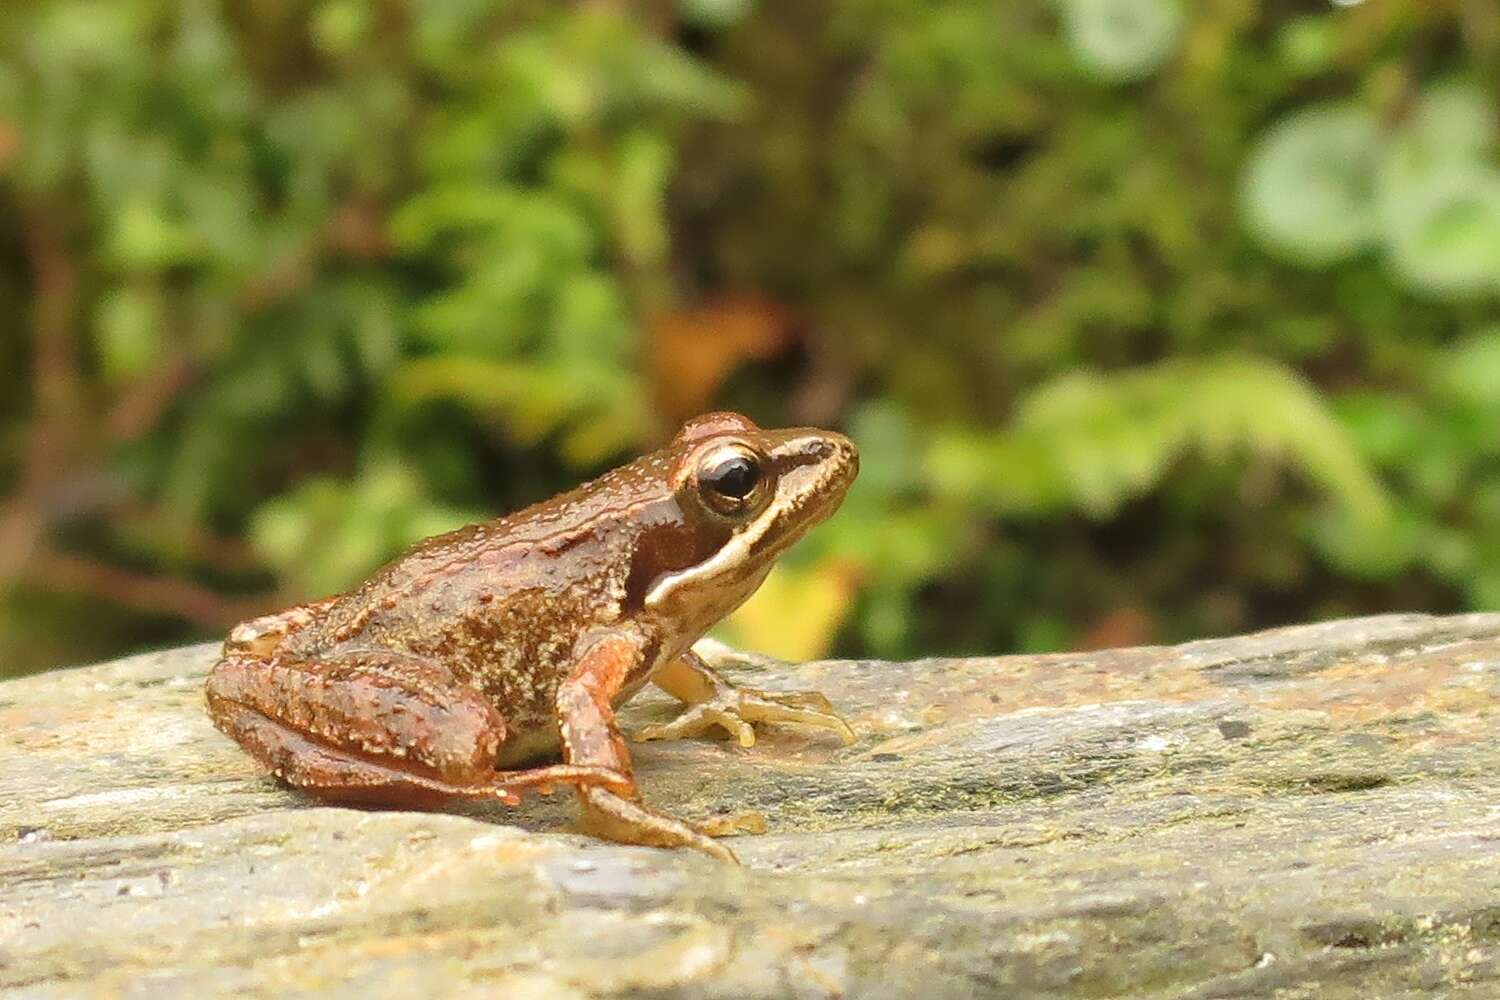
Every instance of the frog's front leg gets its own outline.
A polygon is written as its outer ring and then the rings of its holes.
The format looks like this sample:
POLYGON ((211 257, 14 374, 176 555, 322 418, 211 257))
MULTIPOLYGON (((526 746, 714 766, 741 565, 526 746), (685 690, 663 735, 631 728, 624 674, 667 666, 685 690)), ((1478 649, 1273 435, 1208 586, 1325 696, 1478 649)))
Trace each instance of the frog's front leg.
POLYGON ((371 650, 323 658, 299 658, 255 653, 277 629, 262 630, 271 618, 236 629, 207 681, 207 698, 213 722, 283 781, 325 799, 395 805, 426 805, 450 798, 493 799, 515 804, 520 790, 569 783, 598 783, 629 788, 612 770, 564 765, 513 772, 495 771, 495 763, 507 732, 502 716, 478 691, 457 681, 443 665, 392 651, 371 650))
POLYGON ((756 738, 752 722, 792 722, 829 729, 839 734, 846 745, 855 742, 855 735, 847 723, 834 712, 827 698, 818 692, 777 693, 733 686, 712 669, 697 652, 690 650, 657 671, 652 679, 659 687, 690 706, 671 722, 643 727, 634 735, 637 740, 678 739, 697 735, 715 726, 723 728, 744 747, 753 747, 756 738))
POLYGON ((643 658, 644 642, 628 631, 583 637, 579 643, 579 654, 572 671, 558 689, 557 707, 564 760, 571 765, 612 769, 630 783, 627 789, 612 789, 599 785, 577 785, 586 831, 619 842, 665 847, 690 847, 735 864, 735 854, 685 823, 642 806, 636 791, 628 751, 616 725, 613 702, 643 658))

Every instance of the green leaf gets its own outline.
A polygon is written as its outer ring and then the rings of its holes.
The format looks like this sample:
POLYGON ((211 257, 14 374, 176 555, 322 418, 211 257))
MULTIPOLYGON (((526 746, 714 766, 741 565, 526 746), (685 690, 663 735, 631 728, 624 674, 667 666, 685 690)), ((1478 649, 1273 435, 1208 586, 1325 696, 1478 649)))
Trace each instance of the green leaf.
POLYGON ((1360 454, 1384 467, 1399 467, 1423 448, 1429 430, 1427 417, 1420 405, 1409 399, 1384 392, 1360 391, 1342 394, 1335 402, 1335 410, 1341 422, 1350 432, 1360 454))
POLYGON ((1377 235, 1376 174, 1382 148, 1377 124, 1371 115, 1348 106, 1322 105, 1299 112, 1270 129, 1252 150, 1241 186, 1241 205, 1249 229, 1266 247, 1289 261, 1311 265, 1325 265, 1346 261, 1373 245, 1377 235))
POLYGON ((363 470, 352 482, 323 477, 307 481, 289 493, 261 504, 252 517, 250 539, 256 550, 303 594, 309 596, 339 592, 358 582, 403 549, 423 539, 485 518, 482 513, 447 507, 427 497, 423 484, 397 461, 385 461, 363 470))
POLYGON ((167 214, 159 204, 144 198, 136 198, 127 203, 115 219, 109 243, 109 253, 118 267, 128 270, 158 270, 190 263, 197 258, 200 245, 195 233, 187 226, 167 214))
POLYGON ((1477 85, 1454 81, 1425 89, 1404 130, 1399 144, 1405 146, 1408 153, 1446 163, 1475 163, 1490 152, 1496 133, 1496 103, 1489 90, 1477 85))
POLYGON ((95 339, 101 372, 112 382, 125 382, 145 372, 158 357, 161 344, 161 331, 164 320, 162 301, 155 289, 126 286, 111 291, 101 301, 96 312, 95 339))
POLYGON ((1398 201, 1401 207, 1388 213, 1387 232, 1392 263, 1398 275, 1414 289, 1456 297, 1500 289, 1500 170, 1483 166, 1454 166, 1411 179, 1390 199, 1398 201))
POLYGON ((742 21, 752 13, 757 4, 757 0, 679 0, 678 7, 679 13, 684 22, 704 29, 717 30, 730 27, 742 21))
POLYGON ((1375 580, 1390 579, 1409 567, 1422 555, 1428 527, 1418 518, 1406 512, 1374 524, 1346 516, 1336 511, 1321 511, 1310 521, 1310 537, 1319 552, 1339 572, 1358 579, 1375 580))
POLYGON ((1110 376, 1073 372, 1041 387, 1022 402, 1011 428, 994 436, 956 430, 939 435, 928 455, 929 479, 945 494, 984 501, 1000 513, 1037 513, 1074 505, 1099 518, 1111 515, 1123 502, 1158 486, 1178 458, 1193 451, 1214 462, 1227 462, 1240 452, 1286 461, 1319 485, 1353 518, 1372 523, 1388 516, 1389 504, 1383 488, 1365 465, 1351 438, 1318 396, 1299 376, 1279 364, 1250 357, 1198 362, 1170 362, 1110 376))
POLYGON ((1121 82, 1142 78, 1157 69, 1176 49, 1184 23, 1183 11, 1177 0, 1064 0, 1063 21, 1067 40, 1079 62, 1095 74, 1107 80, 1121 82))
POLYGON ((1434 358, 1430 385, 1444 399, 1500 416, 1500 327, 1492 327, 1465 338, 1450 346, 1434 358))
POLYGON ((611 366, 547 365, 520 363, 499 363, 470 358, 448 357, 412 361, 403 366, 391 385, 396 397, 410 406, 439 399, 453 399, 481 414, 500 417, 509 433, 520 442, 534 445, 552 433, 565 432, 562 454, 574 464, 586 465, 612 456, 643 438, 647 422, 646 407, 633 377, 611 366))
POLYGON ((671 145, 662 137, 641 130, 624 137, 620 145, 618 163, 612 185, 617 236, 627 260, 636 268, 656 266, 665 255, 670 244, 665 208, 666 190, 674 165, 671 145))
POLYGON ((355 52, 367 39, 376 19, 374 7, 359 0, 325 0, 314 12, 311 21, 311 33, 318 46, 330 54, 337 56, 347 56, 355 52))
POLYGON ((1276 50, 1283 64, 1293 73, 1303 76, 1309 76, 1325 71, 1332 65, 1338 54, 1338 30, 1333 15, 1299 15, 1288 19, 1276 36, 1276 50))

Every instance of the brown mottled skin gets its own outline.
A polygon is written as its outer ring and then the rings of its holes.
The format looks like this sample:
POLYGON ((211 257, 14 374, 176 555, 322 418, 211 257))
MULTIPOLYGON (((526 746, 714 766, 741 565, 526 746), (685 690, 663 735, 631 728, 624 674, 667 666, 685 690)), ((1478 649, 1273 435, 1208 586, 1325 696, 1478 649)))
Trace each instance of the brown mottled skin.
POLYGON ((496 798, 512 803, 521 789, 565 783, 577 788, 589 830, 624 842, 693 847, 732 861, 732 854, 688 825, 641 805, 613 709, 651 680, 691 706, 677 720, 641 731, 636 738, 680 738, 720 725, 749 747, 753 721, 787 720, 831 728, 852 741, 848 728, 817 693, 771 695, 727 685, 690 647, 754 591, 783 551, 837 508, 859 465, 852 442, 818 429, 762 430, 742 416, 720 412, 693 420, 665 447, 559 497, 485 524, 473 525, 419 544, 351 592, 241 624, 232 630, 207 685, 213 722, 283 780, 324 798, 418 805, 453 797, 496 798), (556 751, 564 763, 504 771, 556 751))

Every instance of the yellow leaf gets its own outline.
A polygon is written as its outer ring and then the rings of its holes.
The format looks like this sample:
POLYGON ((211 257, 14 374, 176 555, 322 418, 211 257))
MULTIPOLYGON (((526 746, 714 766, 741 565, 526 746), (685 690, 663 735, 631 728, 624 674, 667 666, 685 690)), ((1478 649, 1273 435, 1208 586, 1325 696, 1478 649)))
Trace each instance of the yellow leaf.
POLYGON ((858 585, 859 571, 845 559, 829 558, 807 567, 777 566, 754 595, 727 619, 722 630, 726 641, 736 646, 790 661, 814 659, 826 654, 850 610, 858 585))

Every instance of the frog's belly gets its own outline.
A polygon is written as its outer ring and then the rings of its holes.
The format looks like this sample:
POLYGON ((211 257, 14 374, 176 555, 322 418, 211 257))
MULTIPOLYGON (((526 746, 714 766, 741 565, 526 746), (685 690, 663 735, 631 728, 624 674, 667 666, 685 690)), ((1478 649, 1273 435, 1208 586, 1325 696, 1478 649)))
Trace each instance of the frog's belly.
POLYGON ((560 750, 560 738, 555 724, 530 729, 521 733, 509 734, 501 747, 497 760, 497 769, 511 769, 548 758, 557 758, 560 750))

